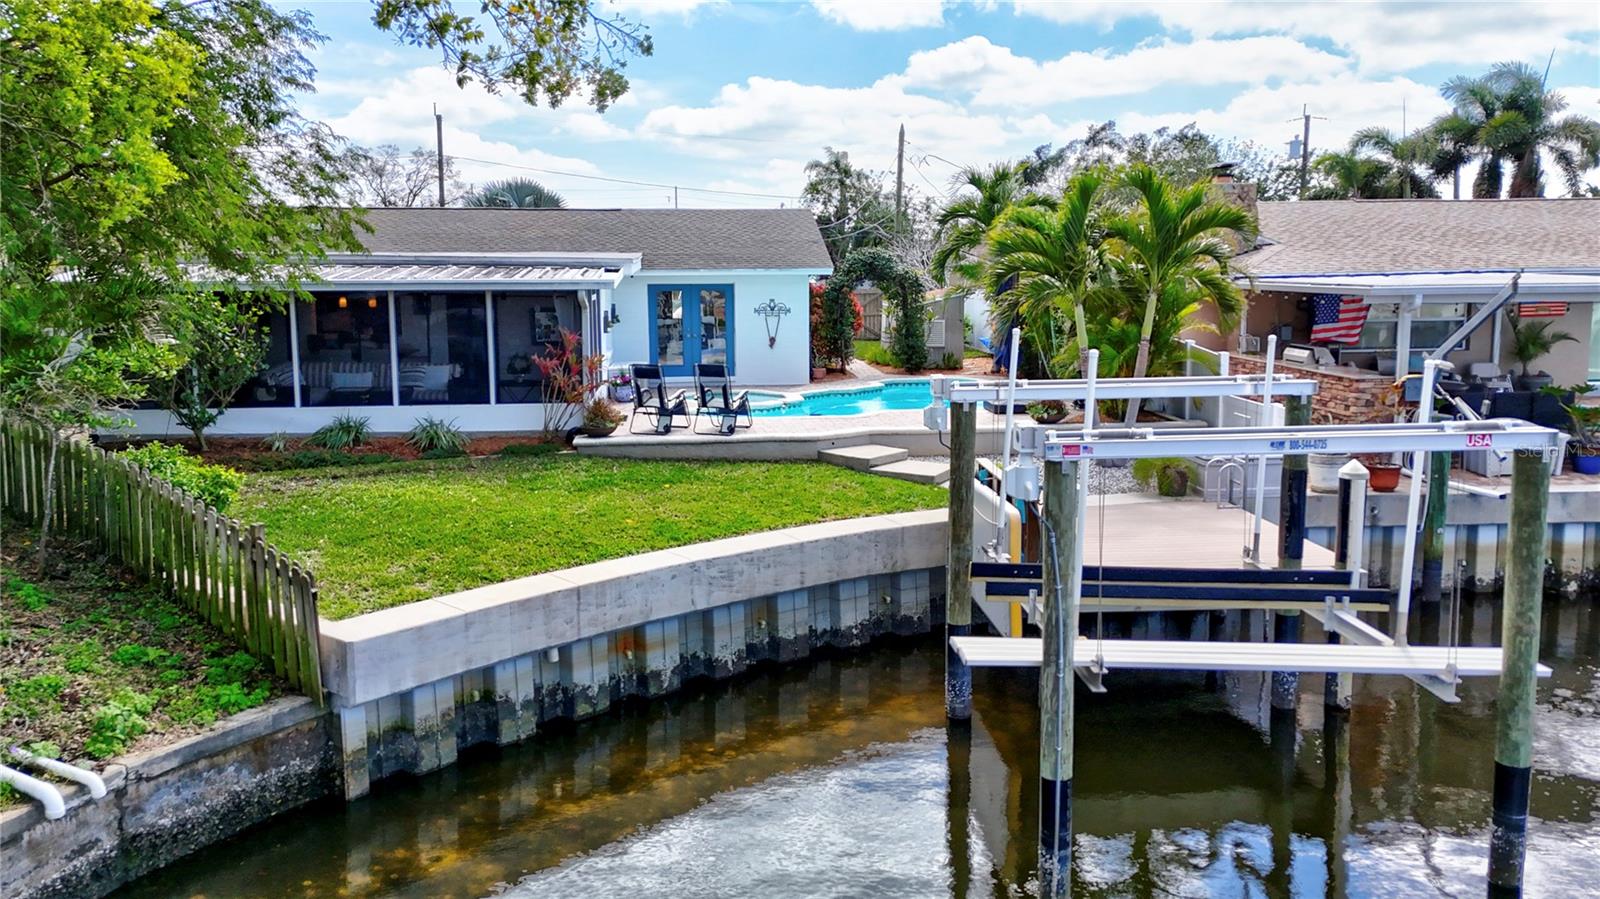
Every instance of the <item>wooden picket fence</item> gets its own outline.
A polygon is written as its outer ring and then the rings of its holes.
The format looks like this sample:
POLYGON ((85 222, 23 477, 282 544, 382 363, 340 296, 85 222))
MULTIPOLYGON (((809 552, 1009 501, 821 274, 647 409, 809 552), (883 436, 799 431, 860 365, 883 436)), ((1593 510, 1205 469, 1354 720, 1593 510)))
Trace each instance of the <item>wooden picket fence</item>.
POLYGON ((124 458, 81 441, 61 440, 32 423, 0 418, 0 499, 13 517, 39 526, 44 512, 47 464, 52 440, 58 442, 52 533, 96 541, 102 550, 149 581, 161 585, 272 668, 273 672, 319 703, 324 701, 318 655, 318 596, 315 575, 290 561, 286 553, 265 542, 262 525, 244 525, 124 458))

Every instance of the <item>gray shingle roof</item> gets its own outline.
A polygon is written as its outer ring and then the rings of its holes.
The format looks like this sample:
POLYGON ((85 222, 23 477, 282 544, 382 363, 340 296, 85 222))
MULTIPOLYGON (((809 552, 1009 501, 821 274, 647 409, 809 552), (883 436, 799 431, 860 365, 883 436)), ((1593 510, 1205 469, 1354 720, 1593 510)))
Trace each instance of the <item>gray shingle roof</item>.
POLYGON ((1241 256, 1239 262, 1254 275, 1408 272, 1533 268, 1600 268, 1600 198, 1522 200, 1360 200, 1261 203, 1258 210, 1261 235, 1274 243, 1241 256))
POLYGON ((821 274, 831 270, 831 262, 812 213, 803 209, 526 209, 412 208, 370 210, 366 216, 375 233, 360 236, 369 253, 641 253, 643 268, 657 270, 696 269, 803 269, 821 274))

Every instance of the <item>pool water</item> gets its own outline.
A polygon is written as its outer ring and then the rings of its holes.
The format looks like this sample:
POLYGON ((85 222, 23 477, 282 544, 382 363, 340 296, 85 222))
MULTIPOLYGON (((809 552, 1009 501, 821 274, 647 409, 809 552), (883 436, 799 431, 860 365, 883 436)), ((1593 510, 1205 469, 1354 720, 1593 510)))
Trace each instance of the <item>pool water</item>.
POLYGON ((932 401, 930 382, 924 378, 886 381, 866 386, 817 391, 799 395, 753 391, 751 395, 753 414, 759 417, 817 416, 847 416, 894 410, 915 410, 927 407, 932 401))

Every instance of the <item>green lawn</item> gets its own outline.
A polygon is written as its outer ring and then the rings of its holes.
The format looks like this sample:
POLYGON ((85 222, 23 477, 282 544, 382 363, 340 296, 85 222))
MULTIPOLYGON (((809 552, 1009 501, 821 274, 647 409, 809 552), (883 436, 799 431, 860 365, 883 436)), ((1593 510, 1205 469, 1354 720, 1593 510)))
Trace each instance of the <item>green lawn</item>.
POLYGON ((268 540, 311 566, 319 579, 322 615, 336 619, 503 580, 648 551, 760 531, 836 519, 941 507, 948 501, 944 490, 816 463, 767 463, 642 461, 581 457, 569 453, 538 458, 504 458, 406 464, 378 472, 357 469, 251 475, 235 509, 241 520, 265 523, 268 540))

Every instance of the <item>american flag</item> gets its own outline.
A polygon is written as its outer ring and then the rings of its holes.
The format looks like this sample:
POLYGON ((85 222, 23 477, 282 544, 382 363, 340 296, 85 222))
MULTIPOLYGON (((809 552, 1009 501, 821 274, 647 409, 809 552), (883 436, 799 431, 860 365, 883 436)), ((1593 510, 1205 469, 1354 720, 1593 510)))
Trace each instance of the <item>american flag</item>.
POLYGON ((1558 318, 1566 315, 1569 305, 1565 302, 1526 302, 1518 305, 1517 312, 1518 317, 1525 318, 1558 318))
POLYGON ((1362 329, 1370 309, 1362 297, 1333 294, 1315 294, 1310 297, 1313 314, 1312 342, 1338 343, 1350 345, 1358 342, 1362 329))

